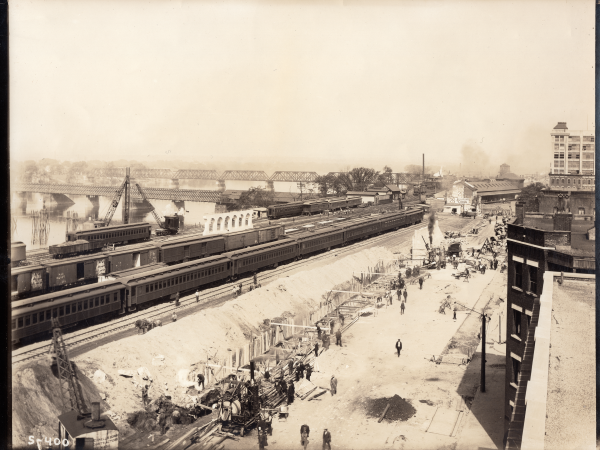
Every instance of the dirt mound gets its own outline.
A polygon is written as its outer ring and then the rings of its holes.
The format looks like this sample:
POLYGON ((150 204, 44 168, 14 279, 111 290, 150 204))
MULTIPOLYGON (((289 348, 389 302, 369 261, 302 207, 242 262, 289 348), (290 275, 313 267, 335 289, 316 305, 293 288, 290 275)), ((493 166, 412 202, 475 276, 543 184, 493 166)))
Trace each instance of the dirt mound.
POLYGON ((394 421, 398 420, 405 421, 412 417, 416 412, 416 410, 411 403, 401 398, 401 397, 397 394, 390 398, 369 399, 366 403, 366 411, 368 416, 370 417, 379 419, 385 410, 386 406, 389 404, 390 406, 385 416, 384 420, 394 421))

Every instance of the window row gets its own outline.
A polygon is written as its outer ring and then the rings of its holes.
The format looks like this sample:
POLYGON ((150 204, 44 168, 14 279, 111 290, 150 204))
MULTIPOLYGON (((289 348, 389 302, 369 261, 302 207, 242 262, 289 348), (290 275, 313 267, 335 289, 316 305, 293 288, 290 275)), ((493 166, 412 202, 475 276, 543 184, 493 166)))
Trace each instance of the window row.
MULTIPOLYGON (((590 185, 594 182, 593 181, 592 179, 586 179, 577 178, 573 179, 573 185, 578 184, 590 185)), ((557 185, 561 184, 564 185, 565 183, 565 178, 551 178, 551 184, 557 185)), ((571 184, 571 178, 566 178, 567 184, 571 184)))
MULTIPOLYGON (((226 270, 225 265, 222 265, 217 267, 180 276, 175 277, 157 282, 145 285, 145 293, 153 292, 170 287, 178 285, 204 277, 220 273, 226 270)), ((132 296, 136 295, 134 288, 132 291, 132 296)))
POLYGON ((241 260, 240 265, 242 267, 252 265, 258 262, 262 261, 266 261, 274 257, 278 257, 291 254, 296 250, 292 246, 287 248, 281 249, 270 253, 261 255, 257 255, 252 257, 241 260))
POLYGON ((538 272, 538 268, 533 266, 527 265, 526 268, 524 263, 513 261, 515 269, 515 274, 513 286, 515 286, 526 291, 537 294, 537 290, 538 284, 537 280, 538 272))
MULTIPOLYGON (((103 306, 110 303, 110 293, 105 296, 101 296, 90 299, 77 302, 35 313, 12 320, 12 329, 22 328, 34 325, 40 322, 49 321, 53 318, 61 317, 73 314, 90 309, 103 306)), ((113 302, 118 302, 118 293, 113 293, 113 302)))
POLYGON ((306 243, 304 243, 303 248, 308 248, 336 241, 339 237, 335 235, 330 235, 332 236, 328 236, 316 240, 312 240, 306 243))
POLYGON ((87 235, 81 236, 91 240, 98 240, 114 238, 119 237, 123 237, 132 236, 145 233, 141 230, 125 230, 123 231, 119 231, 108 233, 103 233, 97 234, 87 235))

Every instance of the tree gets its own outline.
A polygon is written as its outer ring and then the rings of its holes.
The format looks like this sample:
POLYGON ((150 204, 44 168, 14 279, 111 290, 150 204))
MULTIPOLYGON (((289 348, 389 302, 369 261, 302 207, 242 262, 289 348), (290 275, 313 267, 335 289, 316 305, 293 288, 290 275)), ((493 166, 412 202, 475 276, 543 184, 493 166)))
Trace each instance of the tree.
POLYGON ((314 193, 317 188, 314 182, 298 182, 297 187, 300 192, 301 196, 301 200, 304 199, 304 200, 312 198, 315 198, 314 193))
POLYGON ((321 196, 334 195, 340 196, 345 195, 347 190, 341 181, 339 177, 333 174, 326 174, 328 175, 318 176, 314 183, 321 196))
POLYGON ((534 183, 529 185, 522 188, 521 192, 518 197, 518 200, 525 202, 525 211, 532 212, 538 212, 539 204, 539 198, 542 194, 542 190, 549 187, 543 183, 539 182, 534 183))
MULTIPOLYGON (((418 175, 423 173, 423 169, 422 165, 416 165, 412 164, 414 165, 409 165, 405 166, 405 172, 418 175)), ((425 174, 429 174, 433 173, 433 169, 429 166, 425 166, 425 174)))
POLYGON ((267 207, 274 203, 274 193, 261 187, 252 187, 247 191, 242 193, 240 197, 236 203, 237 207, 241 209, 248 209, 254 207, 267 207))
POLYGON ((32 182, 36 181, 40 174, 40 169, 35 161, 29 160, 25 162, 23 170, 23 174, 26 182, 32 182))
POLYGON ((362 191, 366 190, 368 186, 374 183, 378 179, 379 172, 369 168, 361 167, 351 169, 349 172, 343 173, 337 177, 342 185, 346 188, 346 191, 362 191))

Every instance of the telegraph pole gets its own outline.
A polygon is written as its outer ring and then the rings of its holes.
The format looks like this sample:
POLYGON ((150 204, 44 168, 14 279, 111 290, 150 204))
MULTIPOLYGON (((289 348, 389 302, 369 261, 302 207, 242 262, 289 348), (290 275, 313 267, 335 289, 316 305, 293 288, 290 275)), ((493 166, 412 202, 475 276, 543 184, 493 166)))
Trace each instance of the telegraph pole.
POLYGON ((128 166, 126 169, 125 191, 125 195, 123 207, 123 220, 124 224, 129 224, 130 208, 130 169, 128 166))
POLYGON ((486 352, 485 354, 486 346, 486 315, 482 314, 482 349, 481 372, 481 392, 485 393, 485 374, 486 352))

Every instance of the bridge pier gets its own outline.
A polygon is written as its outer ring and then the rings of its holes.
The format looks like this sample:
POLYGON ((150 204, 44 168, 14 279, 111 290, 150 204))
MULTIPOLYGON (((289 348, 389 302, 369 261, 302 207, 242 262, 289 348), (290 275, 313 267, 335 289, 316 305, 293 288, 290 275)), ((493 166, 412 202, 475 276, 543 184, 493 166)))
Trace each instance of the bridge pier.
POLYGON ((171 179, 171 188, 174 189, 179 189, 180 185, 179 179, 171 179))
POLYGON ((27 214, 27 193, 25 192, 15 192, 16 202, 15 200, 16 205, 15 209, 23 214, 27 214))
POLYGON ((218 180, 218 191, 223 192, 226 190, 226 184, 225 180, 218 180))
POLYGON ((267 189, 272 192, 274 192, 275 191, 274 186, 274 181, 268 180, 267 181, 267 189))
POLYGON ((91 202, 92 206, 92 208, 89 214, 89 216, 93 219, 98 219, 99 209, 100 211, 100 205, 99 196, 95 195, 86 195, 87 199, 91 202))

